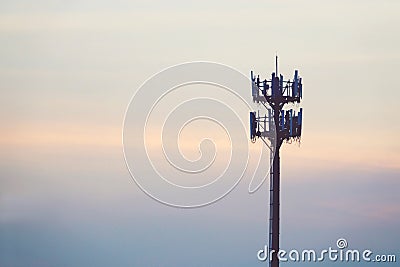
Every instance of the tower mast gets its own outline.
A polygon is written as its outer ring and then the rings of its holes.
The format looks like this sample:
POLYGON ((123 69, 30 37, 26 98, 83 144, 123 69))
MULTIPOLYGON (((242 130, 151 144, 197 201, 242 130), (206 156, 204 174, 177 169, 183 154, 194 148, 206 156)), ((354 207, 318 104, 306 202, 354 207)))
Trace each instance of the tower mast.
POLYGON ((298 75, 298 71, 295 70, 293 81, 288 80, 284 81, 282 75, 278 75, 278 56, 276 55, 275 73, 272 73, 271 80, 264 80, 262 83, 258 77, 257 80, 251 71, 253 101, 259 103, 263 103, 268 112, 269 128, 264 127, 263 132, 260 131, 258 126, 265 117, 257 116, 255 112, 250 112, 250 138, 254 141, 258 138, 265 138, 270 140, 272 144, 271 158, 273 157, 272 167, 270 173, 270 198, 269 233, 269 243, 270 267, 279 267, 278 252, 280 248, 280 153, 280 149, 283 142, 292 140, 299 141, 301 137, 302 121, 302 107, 297 113, 292 109, 288 110, 284 110, 284 105, 288 103, 300 103, 302 96, 302 80, 298 75))

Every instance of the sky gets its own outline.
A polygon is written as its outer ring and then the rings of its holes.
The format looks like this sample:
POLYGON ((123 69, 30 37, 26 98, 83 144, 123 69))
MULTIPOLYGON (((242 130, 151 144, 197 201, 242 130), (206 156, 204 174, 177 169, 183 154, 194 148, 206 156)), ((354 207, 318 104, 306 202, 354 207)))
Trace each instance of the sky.
MULTIPOLYGON (((325 248, 333 246, 338 238, 346 238, 351 248, 371 249, 379 253, 396 254, 400 261, 400 194, 400 143, 397 138, 400 127, 396 100, 400 97, 397 72, 400 68, 400 3, 396 1, 223 1, 103 1, 1 1, 0 9, 0 266, 265 266, 256 259, 256 252, 268 243, 268 182, 254 194, 248 194, 249 177, 245 177, 231 193, 213 205, 196 209, 180 209, 162 205, 141 191, 132 179, 124 160, 122 137, 124 115, 132 96, 149 77, 170 66, 190 61, 211 61, 229 66, 248 76, 251 70, 267 78, 275 67, 274 56, 279 53, 279 72, 290 78, 298 68, 304 84, 304 120, 301 144, 284 144, 281 153, 281 248, 325 248)), ((182 132, 182 152, 188 158, 195 161, 202 137, 213 137, 222 152, 227 144, 223 129, 195 124, 190 132, 182 132)), ((339 264, 326 262, 322 266, 335 266, 339 264)), ((239 113, 247 119, 248 113, 239 113)))

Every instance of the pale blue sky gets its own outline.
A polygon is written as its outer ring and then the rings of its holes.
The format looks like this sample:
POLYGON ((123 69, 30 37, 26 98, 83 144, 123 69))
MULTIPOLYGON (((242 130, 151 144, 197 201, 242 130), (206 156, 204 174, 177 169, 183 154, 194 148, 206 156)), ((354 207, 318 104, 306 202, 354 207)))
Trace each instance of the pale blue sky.
POLYGON ((400 3, 396 1, 65 1, 1 1, 0 6, 0 194, 0 266, 259 266, 255 254, 267 241, 267 188, 249 197, 245 182, 227 198, 211 207, 188 211, 162 206, 141 192, 132 181, 124 164, 121 141, 122 121, 126 107, 135 90, 150 76, 164 68, 178 63, 196 60, 214 61, 229 65, 246 74, 253 70, 266 76, 274 69, 274 55, 279 53, 281 73, 290 77, 296 67, 304 78, 304 127, 301 147, 285 145, 282 152, 282 246, 289 248, 327 248, 340 237, 346 237, 351 245, 358 248, 370 248, 382 253, 399 253, 400 197, 400 143, 397 138, 400 122, 398 114, 400 55, 400 3))

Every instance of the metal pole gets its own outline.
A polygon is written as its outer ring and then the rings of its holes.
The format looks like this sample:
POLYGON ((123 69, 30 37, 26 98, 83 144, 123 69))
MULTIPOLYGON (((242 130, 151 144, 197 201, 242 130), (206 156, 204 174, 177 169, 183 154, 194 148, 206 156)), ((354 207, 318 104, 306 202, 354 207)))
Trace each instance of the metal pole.
MULTIPOLYGON (((296 117, 292 109, 286 111, 286 116, 283 108, 286 103, 300 103, 301 97, 301 78, 298 78, 298 71, 295 69, 295 77, 293 82, 283 80, 283 76, 278 74, 278 56, 276 53, 275 71, 272 75, 271 80, 264 82, 262 89, 265 100, 261 100, 253 94, 253 100, 256 102, 268 103, 272 109, 272 115, 270 109, 266 107, 267 108, 270 126, 267 131, 265 125, 264 128, 265 135, 262 134, 257 136, 262 138, 266 137, 272 141, 272 150, 270 156, 271 171, 270 172, 270 199, 269 228, 269 267, 279 267, 278 253, 280 248, 280 148, 284 140, 288 141, 297 140, 301 137, 301 128, 302 108, 296 117), (274 135, 271 123, 271 117, 273 117, 275 125, 275 131, 276 135, 274 135), (284 88, 289 88, 289 85, 295 88, 292 93, 284 88), (297 119, 298 123, 294 124, 292 119, 297 119), (268 93, 266 88, 272 88, 268 93), (283 86, 286 82, 286 87, 283 86)), ((253 142, 257 131, 256 126, 251 122, 251 136, 253 142)), ((250 75, 253 77, 253 73, 250 75)))
POLYGON ((271 262, 271 267, 279 267, 279 261, 277 256, 279 250, 279 246, 280 210, 280 162, 279 147, 275 152, 273 163, 272 185, 271 198, 272 202, 270 205, 272 218, 270 219, 271 229, 270 238, 271 242, 270 246, 273 251, 271 262))
POLYGON ((271 173, 270 190, 270 234, 269 239, 270 251, 274 251, 271 256, 270 263, 270 267, 279 267, 278 253, 279 249, 279 242, 280 214, 280 157, 281 137, 279 133, 279 119, 280 109, 274 109, 274 116, 276 132, 276 141, 274 149, 274 153, 273 164, 271 173))

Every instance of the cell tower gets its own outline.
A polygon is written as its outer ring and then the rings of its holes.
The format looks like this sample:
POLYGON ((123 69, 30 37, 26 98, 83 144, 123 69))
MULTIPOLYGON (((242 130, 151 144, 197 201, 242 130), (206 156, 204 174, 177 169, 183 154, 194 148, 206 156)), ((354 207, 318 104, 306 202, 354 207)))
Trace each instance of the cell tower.
POLYGON ((298 74, 298 70, 295 70, 293 80, 284 80, 283 76, 278 74, 278 58, 276 55, 276 69, 270 80, 265 79, 261 81, 259 76, 256 77, 251 70, 252 90, 252 96, 254 102, 263 104, 268 113, 261 117, 254 112, 250 112, 250 137, 253 142, 258 138, 264 139, 265 138, 269 139, 272 145, 271 153, 272 165, 270 173, 270 201, 269 236, 269 255, 273 254, 270 260, 270 267, 279 267, 279 262, 277 252, 279 251, 280 205, 280 148, 283 142, 300 141, 302 125, 302 107, 297 114, 293 109, 283 110, 285 104, 291 103, 295 104, 300 102, 302 98, 302 80, 298 74), (270 104, 267 107, 266 103, 270 104))

